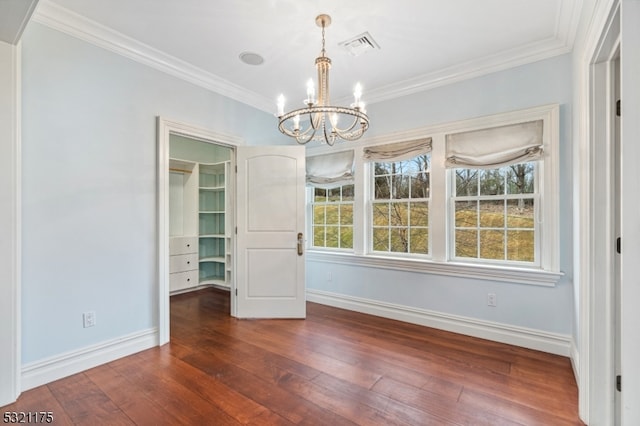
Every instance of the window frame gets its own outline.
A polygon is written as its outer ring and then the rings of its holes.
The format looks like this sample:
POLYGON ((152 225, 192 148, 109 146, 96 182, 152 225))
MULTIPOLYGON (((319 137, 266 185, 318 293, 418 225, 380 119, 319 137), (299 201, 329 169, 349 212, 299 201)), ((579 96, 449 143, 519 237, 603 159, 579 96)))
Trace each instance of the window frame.
MULTIPOLYGON (((540 235, 542 228, 538 216, 541 199, 539 179, 540 161, 528 161, 525 163, 534 163, 534 191, 530 193, 512 194, 505 193, 500 195, 484 195, 480 194, 473 196, 454 196, 456 182, 456 171, 463 168, 457 168, 449 170, 448 176, 449 182, 449 194, 451 194, 448 201, 449 225, 448 233, 449 235, 449 257, 452 261, 459 262, 467 262, 494 265, 509 265, 514 267, 535 268, 541 268, 541 246, 540 235), (534 203, 533 212, 533 219, 534 227, 530 229, 534 232, 534 261, 532 262, 503 259, 492 259, 477 257, 464 257, 456 255, 456 233, 458 228, 456 224, 456 201, 460 201, 471 200, 479 202, 501 200, 499 201, 517 200, 522 198, 527 199, 533 199, 534 203)), ((504 223, 502 229, 508 229, 507 224, 504 223)), ((482 170, 480 169, 464 168, 467 170, 482 170)), ((476 227, 479 232, 484 228, 476 227)))
MULTIPOLYGON (((559 268, 560 243, 559 238, 559 142, 559 104, 550 104, 526 109, 437 125, 418 128, 407 131, 383 135, 335 146, 330 148, 325 146, 309 147, 306 152, 308 156, 340 150, 355 149, 354 199, 354 249, 346 251, 308 247, 307 259, 311 261, 408 271, 449 276, 542 286, 555 286, 563 275, 559 268), (540 261, 539 266, 484 262, 471 262, 466 259, 453 259, 450 254, 451 188, 451 174, 455 170, 444 168, 446 134, 482 129, 524 122, 543 119, 543 157, 538 163, 538 186, 539 196, 536 217, 542 224, 538 235, 540 247, 540 261), (430 137, 432 141, 430 172, 429 229, 430 257, 412 255, 408 257, 395 253, 370 252, 371 224, 370 210, 372 165, 363 158, 363 148, 414 139, 430 137)), ((312 229, 308 220, 308 231, 312 229)))
MULTIPOLYGON (((391 256, 426 259, 431 259, 431 250, 432 246, 430 233, 431 195, 431 152, 424 154, 418 154, 414 157, 408 160, 371 161, 368 165, 367 170, 367 179, 370 184, 370 191, 367 198, 366 207, 369 225, 366 231, 369 235, 368 236, 367 253, 371 255, 391 256), (376 251, 373 246, 374 242, 373 234, 375 229, 380 227, 373 226, 373 208, 374 204, 386 204, 390 205, 395 202, 405 203, 408 204, 414 202, 427 202, 427 223, 426 227, 428 236, 427 243, 427 253, 396 252, 392 251, 376 251), (399 198, 375 199, 375 184, 372 184, 376 177, 375 170, 375 163, 384 163, 389 164, 404 161, 411 161, 421 155, 429 155, 429 167, 425 170, 429 175, 429 197, 415 198, 399 198)), ((391 229, 397 228, 390 224, 386 227, 391 231, 391 229)), ((411 227, 408 221, 406 228, 410 231, 411 227)), ((409 173, 401 175, 410 177, 409 173)))
POLYGON ((326 239, 326 230, 327 226, 338 228, 338 241, 341 242, 340 233, 342 227, 352 227, 352 237, 355 241, 355 237, 353 236, 354 228, 355 215, 354 211, 355 207, 355 192, 356 190, 353 182, 334 186, 330 188, 318 187, 309 187, 309 201, 307 204, 309 205, 310 229, 308 234, 309 236, 309 249, 314 250, 325 250, 351 252, 353 251, 354 240, 352 240, 352 247, 339 247, 315 246, 315 228, 317 227, 315 224, 315 207, 319 205, 328 206, 338 206, 339 210, 341 205, 351 205, 353 218, 352 219, 352 225, 342 225, 339 218, 337 225, 326 225, 326 214, 325 217, 325 222, 323 226, 325 229, 325 241, 326 239), (353 186, 354 199, 350 201, 343 201, 343 186, 353 186), (340 188, 340 201, 334 202, 328 201, 328 191, 340 188), (315 189, 319 189, 327 191, 326 201, 318 203, 315 199, 315 189))

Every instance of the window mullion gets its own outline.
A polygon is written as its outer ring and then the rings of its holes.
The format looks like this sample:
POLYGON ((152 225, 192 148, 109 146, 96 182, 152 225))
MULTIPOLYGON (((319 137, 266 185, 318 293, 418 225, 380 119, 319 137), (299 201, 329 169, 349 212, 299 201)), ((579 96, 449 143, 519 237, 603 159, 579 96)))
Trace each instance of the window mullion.
POLYGON ((444 166, 445 162, 445 134, 432 135, 432 142, 430 182, 431 183, 429 209, 429 231, 431 238, 431 245, 430 252, 434 261, 444 261, 448 260, 447 252, 448 242, 447 224, 449 188, 447 182, 448 173, 444 166))

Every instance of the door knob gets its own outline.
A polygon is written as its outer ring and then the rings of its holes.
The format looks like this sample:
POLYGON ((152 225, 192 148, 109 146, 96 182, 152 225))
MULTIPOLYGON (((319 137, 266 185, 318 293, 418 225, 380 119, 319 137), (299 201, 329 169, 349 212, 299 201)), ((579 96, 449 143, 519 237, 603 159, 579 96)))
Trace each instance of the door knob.
POLYGON ((303 255, 303 246, 304 244, 303 235, 302 233, 298 233, 297 238, 297 245, 298 255, 301 256, 303 255))

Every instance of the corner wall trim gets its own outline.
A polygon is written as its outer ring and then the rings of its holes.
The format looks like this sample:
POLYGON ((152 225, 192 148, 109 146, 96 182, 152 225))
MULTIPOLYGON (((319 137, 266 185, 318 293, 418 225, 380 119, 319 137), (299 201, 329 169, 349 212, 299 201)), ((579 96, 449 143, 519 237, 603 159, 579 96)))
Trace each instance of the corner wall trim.
POLYGON ((571 336, 492 322, 399 305, 391 304, 368 299, 311 289, 307 289, 306 293, 308 301, 335 307, 425 326, 466 335, 569 357, 571 353, 571 336))
POLYGON ((158 346, 158 332, 157 327, 124 336, 46 359, 23 365, 21 381, 22 392, 51 382, 86 370, 153 347, 158 346))

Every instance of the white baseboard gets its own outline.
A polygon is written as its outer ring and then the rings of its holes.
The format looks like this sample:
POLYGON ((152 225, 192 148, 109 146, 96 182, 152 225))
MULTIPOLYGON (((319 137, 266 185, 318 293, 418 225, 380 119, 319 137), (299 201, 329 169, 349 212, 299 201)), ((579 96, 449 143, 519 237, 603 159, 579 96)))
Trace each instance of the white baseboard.
POLYGON ((308 288, 306 292, 308 301, 345 309, 448 331, 536 350, 569 357, 571 353, 571 340, 570 336, 470 318, 410 307, 323 291, 308 288))
POLYGON ((153 328, 125 336, 46 359, 23 365, 21 379, 22 391, 28 390, 115 360, 125 356, 129 355, 157 346, 159 341, 158 328, 153 328))
POLYGON ((579 350, 575 341, 571 338, 571 345, 570 349, 571 351, 570 355, 571 363, 575 379, 576 379, 576 383, 580 383, 579 379, 580 375, 580 365, 579 350))

